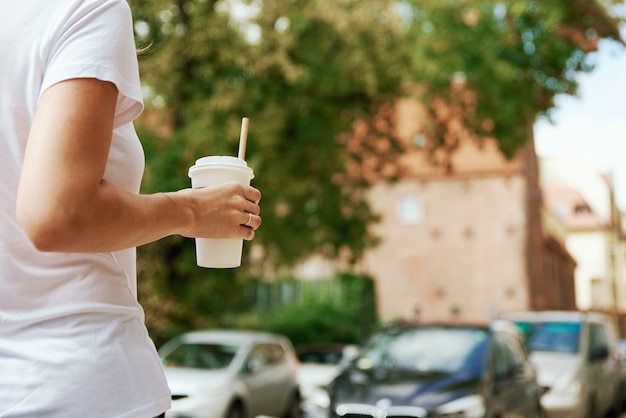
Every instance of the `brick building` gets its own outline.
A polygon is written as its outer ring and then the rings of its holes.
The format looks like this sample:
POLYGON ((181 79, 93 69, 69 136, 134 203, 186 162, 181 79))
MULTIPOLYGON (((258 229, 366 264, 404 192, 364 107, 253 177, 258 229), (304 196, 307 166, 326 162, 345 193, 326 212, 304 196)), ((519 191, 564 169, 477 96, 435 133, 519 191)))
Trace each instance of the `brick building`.
POLYGON ((575 309, 574 274, 575 262, 565 249, 558 220, 543 208, 538 171, 538 164, 530 128, 528 143, 511 159, 506 159, 499 151, 494 139, 476 140, 457 126, 459 140, 454 152, 446 155, 445 164, 436 164, 423 147, 420 134, 423 130, 424 112, 418 103, 408 100, 400 100, 397 109, 398 133, 408 147, 400 162, 404 173, 398 183, 378 183, 371 191, 370 199, 373 209, 382 215, 382 221, 373 227, 373 232, 382 239, 380 246, 366 253, 358 268, 359 272, 375 278, 380 318, 386 321, 404 319, 442 320, 458 317, 468 320, 482 321, 498 311, 524 309, 575 309))

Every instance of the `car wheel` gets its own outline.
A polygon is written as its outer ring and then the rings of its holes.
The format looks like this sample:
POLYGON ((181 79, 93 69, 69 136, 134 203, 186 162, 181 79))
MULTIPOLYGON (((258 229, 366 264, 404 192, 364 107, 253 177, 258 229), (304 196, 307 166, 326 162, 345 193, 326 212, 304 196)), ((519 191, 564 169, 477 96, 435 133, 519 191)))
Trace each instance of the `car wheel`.
POLYGON ((225 418, 245 418, 244 409, 244 408, 241 402, 236 400, 233 403, 229 408, 226 414, 225 418))
POLYGON ((286 409, 282 417, 283 418, 302 418, 301 408, 300 403, 300 398, 298 393, 294 393, 290 398, 286 409))

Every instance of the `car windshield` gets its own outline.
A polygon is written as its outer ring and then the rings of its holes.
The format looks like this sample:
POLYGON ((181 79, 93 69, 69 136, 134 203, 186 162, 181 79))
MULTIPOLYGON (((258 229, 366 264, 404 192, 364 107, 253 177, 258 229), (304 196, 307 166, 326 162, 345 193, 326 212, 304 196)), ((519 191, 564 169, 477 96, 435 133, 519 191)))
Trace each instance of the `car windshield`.
POLYGON ((567 353, 575 353, 579 352, 580 329, 580 323, 574 322, 534 322, 516 321, 516 324, 524 334, 529 351, 541 351, 567 353))
POLYGON ((479 328, 469 328, 430 326, 423 326, 400 330, 396 332, 387 332, 379 334, 370 340, 356 360, 357 366, 362 369, 379 368, 393 368, 413 371, 423 373, 453 373, 465 370, 471 370, 482 369, 487 345, 487 331, 479 328))
POLYGON ((226 368, 230 364, 234 357, 238 348, 237 346, 231 345, 200 343, 182 343, 162 358, 163 366, 170 367, 195 368, 209 370, 213 370, 226 368))

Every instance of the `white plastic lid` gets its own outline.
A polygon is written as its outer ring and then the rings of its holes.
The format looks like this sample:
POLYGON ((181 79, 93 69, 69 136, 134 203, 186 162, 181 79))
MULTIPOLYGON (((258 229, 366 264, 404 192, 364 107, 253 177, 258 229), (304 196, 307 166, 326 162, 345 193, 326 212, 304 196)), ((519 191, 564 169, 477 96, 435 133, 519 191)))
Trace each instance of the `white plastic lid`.
POLYGON ((236 169, 244 171, 248 173, 253 177, 252 169, 248 167, 246 161, 243 160, 237 157, 229 156, 206 156, 208 157, 203 157, 196 160, 195 165, 189 168, 189 175, 191 178, 191 173, 197 170, 207 170, 225 168, 236 169))
POLYGON ((230 156, 206 156, 208 157, 203 157, 196 160, 195 164, 196 166, 205 165, 225 165, 230 166, 235 165, 240 166, 247 167, 246 161, 236 157, 230 156))

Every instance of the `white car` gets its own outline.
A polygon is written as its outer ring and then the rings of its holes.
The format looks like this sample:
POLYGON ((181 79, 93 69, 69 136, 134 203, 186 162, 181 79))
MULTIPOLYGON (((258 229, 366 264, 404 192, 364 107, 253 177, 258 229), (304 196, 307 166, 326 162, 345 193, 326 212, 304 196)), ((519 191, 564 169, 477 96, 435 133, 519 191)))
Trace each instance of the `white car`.
POLYGON ((300 418, 300 400, 297 370, 298 362, 291 343, 286 337, 267 333, 229 330, 207 330, 187 333, 175 338, 163 346, 159 351, 172 397, 172 408, 166 412, 166 418, 253 418, 260 415, 284 418, 300 418))
POLYGON ((515 322, 525 335, 531 359, 537 371, 540 384, 547 389, 541 400, 549 417, 588 418, 604 417, 608 413, 618 409, 621 401, 620 386, 620 356, 617 343, 617 331, 614 319, 609 315, 597 312, 557 311, 530 311, 504 314, 504 317, 515 322))
POLYGON ((328 414, 329 399, 325 387, 336 377, 343 367, 355 356, 358 349, 355 345, 336 343, 310 343, 298 347, 297 354, 300 364, 298 372, 302 402, 302 410, 305 418, 326 418, 328 414))

